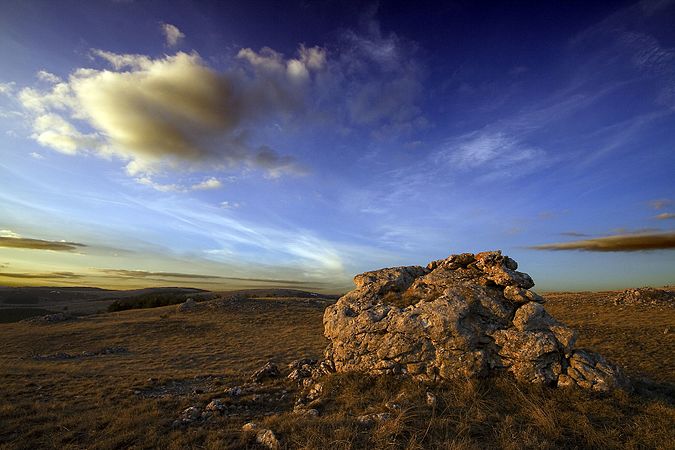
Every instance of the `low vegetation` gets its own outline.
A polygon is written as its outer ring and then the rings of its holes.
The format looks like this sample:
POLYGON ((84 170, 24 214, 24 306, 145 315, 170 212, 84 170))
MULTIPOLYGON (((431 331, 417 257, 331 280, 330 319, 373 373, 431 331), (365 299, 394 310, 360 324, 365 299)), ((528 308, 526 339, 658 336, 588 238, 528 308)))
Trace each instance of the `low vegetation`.
POLYGON ((108 312, 115 312, 133 309, 138 309, 153 308, 178 304, 184 302, 191 297, 190 295, 178 293, 149 293, 133 297, 116 300, 107 307, 108 312))
POLYGON ((432 385, 421 384, 395 377, 366 377, 359 374, 329 375, 325 380, 319 417, 299 416, 291 412, 298 386, 282 378, 270 381, 261 388, 275 397, 268 401, 258 392, 232 397, 229 389, 246 383, 251 373, 269 360, 277 362, 286 376, 285 364, 300 357, 320 358, 326 345, 321 317, 327 300, 308 298, 264 298, 249 300, 240 297, 202 302, 193 312, 179 313, 174 306, 123 311, 82 317, 75 321, 43 325, 16 323, 0 325, 0 376, 4 382, 0 395, 0 448, 258 448, 250 436, 240 431, 243 424, 251 420, 273 430, 285 448, 411 448, 672 448, 675 441, 675 343, 672 337, 675 308, 614 307, 609 293, 548 294, 547 311, 579 331, 581 346, 593 348, 623 366, 634 381, 634 393, 620 391, 605 396, 589 392, 548 388, 515 383, 509 376, 432 385), (215 398, 224 398, 230 407, 229 411, 178 429, 173 424, 184 409, 195 405, 202 408, 215 398), (357 418, 363 414, 389 412, 390 420, 367 424, 357 418), (127 352, 96 354, 100 349, 123 347, 127 352), (59 359, 58 354, 81 355, 84 351, 93 356, 59 359), (428 392, 436 401, 428 404, 428 392), (55 355, 45 359, 37 355, 55 355))

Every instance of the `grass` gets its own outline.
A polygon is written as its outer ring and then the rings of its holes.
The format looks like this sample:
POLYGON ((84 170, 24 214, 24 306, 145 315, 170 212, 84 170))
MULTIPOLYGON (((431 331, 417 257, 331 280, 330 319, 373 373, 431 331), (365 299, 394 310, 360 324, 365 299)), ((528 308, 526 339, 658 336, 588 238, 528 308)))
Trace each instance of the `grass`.
POLYGON ((42 316, 53 313, 55 312, 42 308, 28 308, 24 307, 22 308, 4 308, 0 310, 0 323, 8 323, 15 322, 29 318, 38 316, 42 316))
MULTIPOLYGON (((76 321, 48 325, 10 324, 0 325, 0 376, 4 382, 0 394, 0 448, 257 448, 240 430, 243 423, 253 419, 273 429, 286 448, 414 448, 675 448, 674 339, 663 331, 675 322, 675 310, 644 307, 618 308, 606 302, 606 294, 549 294, 547 308, 554 316, 580 330, 580 344, 597 350, 621 364, 636 381, 634 393, 619 392, 606 396, 575 390, 561 390, 518 384, 507 376, 429 386, 393 377, 368 377, 357 374, 332 375, 325 379, 325 398, 320 417, 300 417, 289 412, 293 405, 293 395, 262 401, 249 394, 230 401, 244 409, 178 430, 171 426, 182 410, 193 405, 205 406, 212 398, 225 397, 227 388, 244 383, 250 374, 269 359, 284 364, 301 357, 321 357, 324 347, 322 316, 326 303, 310 299, 232 299, 221 302, 203 302, 195 313, 178 313, 175 306, 86 316, 76 321), (126 347, 129 353, 57 361, 36 361, 30 356, 63 352, 74 354, 115 346, 126 347), (392 412, 392 420, 369 426, 359 423, 356 416, 385 411, 392 412), (436 407, 426 405, 427 390, 437 397, 436 407)), ((298 389, 284 380, 277 380, 264 387, 273 394, 298 389)))

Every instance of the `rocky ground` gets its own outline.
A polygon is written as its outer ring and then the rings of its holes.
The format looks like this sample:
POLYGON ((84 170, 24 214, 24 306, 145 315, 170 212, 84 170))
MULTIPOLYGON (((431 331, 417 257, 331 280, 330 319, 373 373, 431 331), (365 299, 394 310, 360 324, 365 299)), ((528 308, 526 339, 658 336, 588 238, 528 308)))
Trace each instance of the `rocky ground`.
POLYGON ((436 382, 416 381, 394 374, 374 376, 333 372, 334 367, 324 361, 327 340, 323 336, 323 314, 335 300, 310 298, 249 298, 238 296, 197 303, 184 308, 170 307, 87 316, 74 321, 35 324, 26 322, 0 325, 0 374, 3 380, 0 401, 0 447, 5 448, 394 448, 664 448, 675 439, 675 363, 673 338, 663 330, 675 321, 675 310, 650 305, 614 306, 615 293, 560 293, 544 295, 546 311, 579 334, 576 346, 589 348, 616 362, 631 380, 631 390, 605 394, 579 389, 561 389, 516 382, 509 373, 476 380, 463 378, 436 382))

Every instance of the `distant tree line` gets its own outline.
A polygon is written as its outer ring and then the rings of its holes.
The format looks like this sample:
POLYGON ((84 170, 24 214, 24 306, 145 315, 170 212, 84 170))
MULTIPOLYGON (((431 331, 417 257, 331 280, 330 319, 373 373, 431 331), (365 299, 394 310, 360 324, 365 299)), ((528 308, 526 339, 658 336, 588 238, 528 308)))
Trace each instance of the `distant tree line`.
MULTIPOLYGON (((138 309, 153 308, 177 304, 185 302, 187 298, 191 297, 191 294, 177 293, 148 293, 132 297, 116 300, 108 306, 108 312, 114 312, 132 309, 138 309)), ((195 301, 199 301, 199 299, 195 299, 195 301)))

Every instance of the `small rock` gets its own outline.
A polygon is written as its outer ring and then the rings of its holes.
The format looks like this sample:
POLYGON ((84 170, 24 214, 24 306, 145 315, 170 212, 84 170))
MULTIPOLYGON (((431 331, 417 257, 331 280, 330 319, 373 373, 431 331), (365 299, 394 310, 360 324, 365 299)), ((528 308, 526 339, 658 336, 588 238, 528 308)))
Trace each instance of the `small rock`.
POLYGON ((280 377, 280 372, 277 366, 271 362, 267 362, 264 366, 259 369, 252 374, 251 379, 254 382, 260 382, 266 379, 280 377))
POLYGON ((27 323, 36 324, 50 324, 68 321, 75 318, 69 314, 63 313, 56 313, 54 314, 50 314, 42 316, 25 319, 22 321, 27 323))
POLYGON ((239 396, 243 393, 243 389, 239 386, 236 386, 226 390, 226 394, 230 396, 234 396, 235 397, 239 396))
POLYGON ((188 298, 185 302, 179 305, 177 309, 178 312, 191 312, 195 310, 197 306, 197 304, 192 298, 188 298))
POLYGON ((293 414, 300 416, 318 417, 320 414, 318 410, 313 408, 294 407, 293 414))
POLYGON ((221 399, 214 399, 205 407, 206 411, 216 412, 220 412, 226 409, 224 404, 223 404, 221 399))
POLYGON ((294 361, 288 364, 288 368, 291 369, 298 369, 302 368, 306 366, 312 366, 316 365, 318 361, 316 359, 308 358, 303 358, 294 361))
POLYGON ((256 442, 265 447, 271 450, 278 450, 280 447, 280 443, 275 435, 272 430, 268 429, 260 429, 257 433, 256 438, 256 442))
POLYGON ((369 426, 377 423, 386 421, 391 420, 392 417, 390 413, 383 412, 381 413, 374 413, 362 415, 357 417, 356 420, 363 425, 369 426))
POLYGON ((189 424, 199 419, 202 415, 202 411, 197 407, 193 406, 189 407, 182 411, 179 417, 179 421, 184 425, 189 424))
POLYGON ((385 403, 385 406, 388 410, 393 411, 400 411, 402 408, 400 404, 392 401, 389 401, 385 403))

